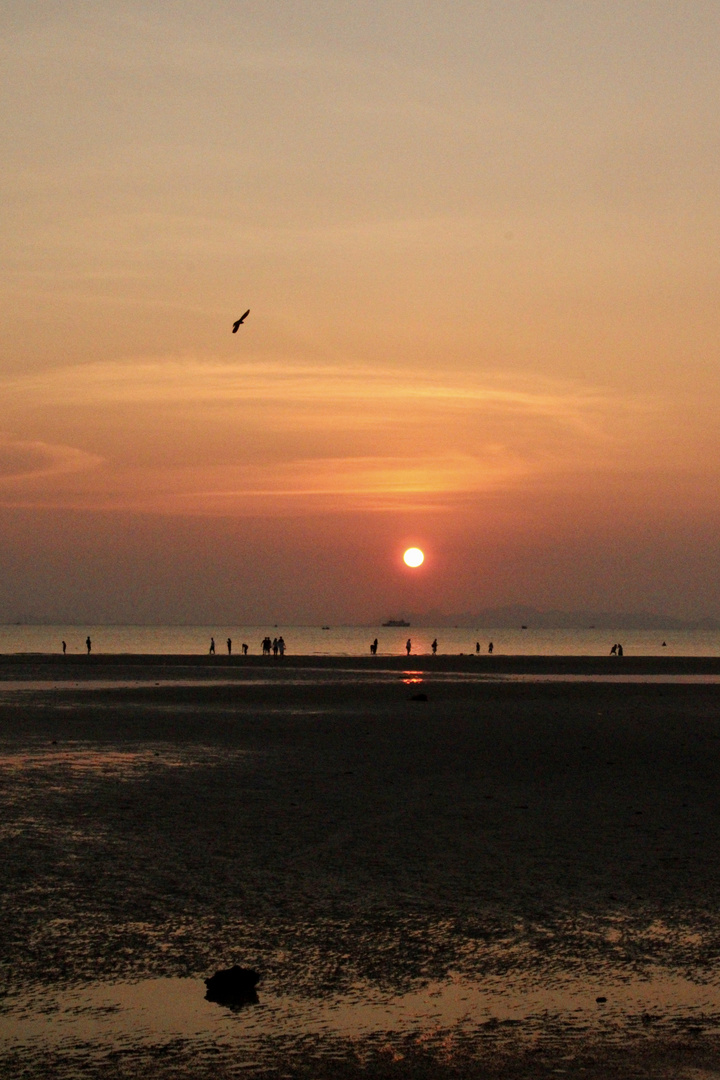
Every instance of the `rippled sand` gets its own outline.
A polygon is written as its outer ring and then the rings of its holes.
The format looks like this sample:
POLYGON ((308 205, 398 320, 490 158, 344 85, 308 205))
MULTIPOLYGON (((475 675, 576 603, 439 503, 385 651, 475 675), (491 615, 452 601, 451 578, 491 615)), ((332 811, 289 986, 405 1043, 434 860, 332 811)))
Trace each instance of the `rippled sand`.
POLYGON ((93 667, 34 658, 0 658, 0 840, 2 844, 0 1075, 11 1077, 135 1077, 150 1069, 157 1078, 257 1076, 720 1077, 720 889, 720 710, 714 685, 512 682, 467 678, 469 660, 383 664, 381 676, 355 662, 221 665, 93 659, 93 667), (204 977, 237 961, 260 970, 259 1002, 234 1011, 204 1000, 204 977))

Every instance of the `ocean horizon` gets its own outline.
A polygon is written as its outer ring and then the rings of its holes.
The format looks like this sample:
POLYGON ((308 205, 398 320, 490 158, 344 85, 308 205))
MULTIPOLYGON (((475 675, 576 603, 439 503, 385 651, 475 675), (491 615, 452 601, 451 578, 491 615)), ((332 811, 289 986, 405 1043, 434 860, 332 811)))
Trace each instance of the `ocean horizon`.
POLYGON ((491 641, 495 655, 606 656, 614 643, 621 642, 625 655, 648 656, 720 656, 720 630, 637 629, 617 628, 556 629, 489 627, 438 627, 337 626, 328 628, 287 624, 214 624, 210 625, 12 624, 0 625, 0 654, 60 653, 65 640, 68 654, 85 654, 87 637, 91 637, 93 654, 207 655, 213 637, 217 654, 227 654, 227 639, 231 638, 233 654, 240 654, 243 642, 251 655, 260 655, 262 638, 284 636, 287 656, 369 656, 371 642, 378 637, 378 656, 406 655, 406 642, 410 637, 413 655, 430 654, 432 642, 437 638, 439 655, 466 655, 475 653, 478 642, 480 654, 486 654, 491 641))

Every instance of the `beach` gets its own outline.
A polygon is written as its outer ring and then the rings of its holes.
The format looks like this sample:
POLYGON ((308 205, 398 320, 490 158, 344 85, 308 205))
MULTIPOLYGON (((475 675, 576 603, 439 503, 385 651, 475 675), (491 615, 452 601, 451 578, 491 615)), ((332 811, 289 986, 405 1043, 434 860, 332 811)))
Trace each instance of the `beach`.
POLYGON ((150 1069, 158 1078, 259 1076, 338 1077, 708 1077, 720 1075, 720 792, 719 659, 710 657, 250 657, 6 655, 0 658, 0 760, 3 870, 0 1025, 0 1075, 11 1077, 135 1077, 150 1069), (204 978, 236 962, 259 971, 258 1003, 232 1009, 205 1000, 204 978))

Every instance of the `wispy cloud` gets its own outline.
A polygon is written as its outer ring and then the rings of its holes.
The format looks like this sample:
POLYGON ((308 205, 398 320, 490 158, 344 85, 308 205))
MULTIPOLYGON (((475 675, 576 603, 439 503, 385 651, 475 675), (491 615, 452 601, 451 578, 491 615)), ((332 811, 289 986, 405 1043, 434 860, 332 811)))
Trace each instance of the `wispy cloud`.
POLYGON ((53 444, 39 440, 23 440, 0 434, 0 486, 7 487, 24 485, 29 480, 45 479, 79 473, 98 466, 103 462, 100 457, 71 446, 53 444))
POLYGON ((580 467, 591 468, 623 449, 623 418, 643 412, 643 405, 619 400, 606 389, 497 374, 419 374, 408 368, 298 364, 283 360, 233 364, 212 360, 153 358, 135 361, 70 366, 0 381, 0 407, 20 425, 51 423, 64 440, 62 444, 8 441, 6 455, 26 455, 28 467, 5 470, 13 484, 0 481, 0 496, 5 502, 36 501, 41 504, 157 509, 186 513, 300 512, 311 504, 329 508, 452 505, 464 495, 518 485, 580 467))

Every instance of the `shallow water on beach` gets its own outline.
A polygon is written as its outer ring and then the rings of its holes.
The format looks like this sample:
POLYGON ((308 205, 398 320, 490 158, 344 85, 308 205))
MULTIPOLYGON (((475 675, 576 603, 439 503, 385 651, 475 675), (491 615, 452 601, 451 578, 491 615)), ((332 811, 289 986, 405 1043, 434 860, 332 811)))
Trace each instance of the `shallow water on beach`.
POLYGON ((677 974, 657 972, 646 978, 606 976, 549 978, 545 984, 522 977, 488 977, 479 982, 455 975, 442 982, 431 982, 403 994, 387 993, 373 985, 356 985, 348 993, 327 997, 298 996, 260 991, 257 1003, 231 1006, 206 1001, 203 980, 184 978, 155 978, 132 982, 100 983, 57 992, 44 988, 22 998, 10 1000, 0 1015, 0 1041, 9 1049, 70 1048, 78 1045, 102 1047, 163 1044, 176 1039, 213 1043, 260 1064, 267 1044, 312 1037, 347 1040, 381 1036, 391 1044, 409 1036, 430 1039, 444 1033, 449 1038, 510 1034, 516 1043, 531 1040, 561 1023, 566 1038, 626 1038, 629 1031, 716 1033, 720 1028, 720 985, 695 983, 677 974))

